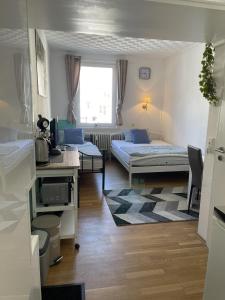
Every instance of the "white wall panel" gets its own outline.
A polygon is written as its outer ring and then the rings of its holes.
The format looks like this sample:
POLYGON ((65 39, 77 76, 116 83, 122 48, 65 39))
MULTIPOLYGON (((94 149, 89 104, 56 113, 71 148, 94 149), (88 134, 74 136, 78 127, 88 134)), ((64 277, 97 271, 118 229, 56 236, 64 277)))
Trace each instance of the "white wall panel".
POLYGON ((204 154, 206 139, 209 106, 206 100, 202 96, 199 90, 199 76, 201 68, 201 63, 204 46, 203 45, 199 45, 168 58, 165 62, 165 92, 163 114, 163 120, 164 136, 167 141, 185 147, 189 144, 201 148, 204 154))

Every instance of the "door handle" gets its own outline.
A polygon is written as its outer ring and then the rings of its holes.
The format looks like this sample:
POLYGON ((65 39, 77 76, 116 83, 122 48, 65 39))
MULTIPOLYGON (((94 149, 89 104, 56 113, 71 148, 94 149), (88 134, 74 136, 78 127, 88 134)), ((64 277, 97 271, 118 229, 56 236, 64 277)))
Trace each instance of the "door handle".
POLYGON ((218 159, 219 161, 223 161, 223 156, 222 155, 218 155, 218 159))
POLYGON ((216 148, 215 151, 220 153, 225 154, 225 148, 223 147, 218 147, 220 148, 216 148))

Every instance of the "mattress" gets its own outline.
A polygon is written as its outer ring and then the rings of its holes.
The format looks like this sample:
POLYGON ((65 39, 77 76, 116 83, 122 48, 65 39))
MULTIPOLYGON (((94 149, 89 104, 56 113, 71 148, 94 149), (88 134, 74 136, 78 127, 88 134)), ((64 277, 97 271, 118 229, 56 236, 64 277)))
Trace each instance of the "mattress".
POLYGON ((68 146, 72 148, 76 147, 80 153, 80 169, 87 170, 92 170, 92 159, 93 161, 93 170, 98 170, 102 168, 103 166, 102 155, 97 146, 93 144, 90 142, 86 142, 83 144, 68 144, 68 146), (83 156, 82 154, 83 152, 83 156), (83 160, 83 164, 82 162, 83 160))
POLYGON ((132 144, 134 143, 118 140, 113 140, 112 143, 112 152, 128 165, 132 162, 132 166, 154 166, 175 165, 187 165, 189 164, 187 154, 185 157, 181 156, 180 157, 175 154, 165 155, 160 155, 160 157, 156 156, 155 155, 150 158, 132 156, 127 153, 123 149, 131 147, 130 148, 134 151, 140 147, 163 146, 167 147, 172 145, 161 140, 154 140, 149 144, 132 144), (136 161, 137 158, 140 159, 136 161))
POLYGON ((16 141, 4 143, 0 143, 0 173, 2 173, 6 174, 16 167, 19 163, 23 161, 33 148, 33 140, 18 140, 16 141))

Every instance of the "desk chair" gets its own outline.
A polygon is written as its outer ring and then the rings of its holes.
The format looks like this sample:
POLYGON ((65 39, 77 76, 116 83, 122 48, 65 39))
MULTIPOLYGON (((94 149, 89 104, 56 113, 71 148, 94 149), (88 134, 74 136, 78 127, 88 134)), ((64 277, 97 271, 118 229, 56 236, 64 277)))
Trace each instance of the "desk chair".
POLYGON ((190 191, 188 203, 188 213, 189 213, 193 195, 194 188, 195 189, 197 190, 196 199, 199 200, 200 198, 201 189, 202 181, 203 167, 203 163, 201 149, 188 145, 188 154, 189 162, 192 174, 191 188, 190 191))

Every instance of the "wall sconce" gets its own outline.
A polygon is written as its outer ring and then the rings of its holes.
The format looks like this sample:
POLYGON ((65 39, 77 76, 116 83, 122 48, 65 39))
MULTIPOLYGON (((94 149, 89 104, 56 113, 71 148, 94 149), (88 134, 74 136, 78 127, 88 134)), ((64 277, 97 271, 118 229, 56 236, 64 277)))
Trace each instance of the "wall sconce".
POLYGON ((144 96, 143 99, 142 104, 142 108, 147 111, 148 110, 148 106, 151 102, 151 100, 150 96, 144 96))

